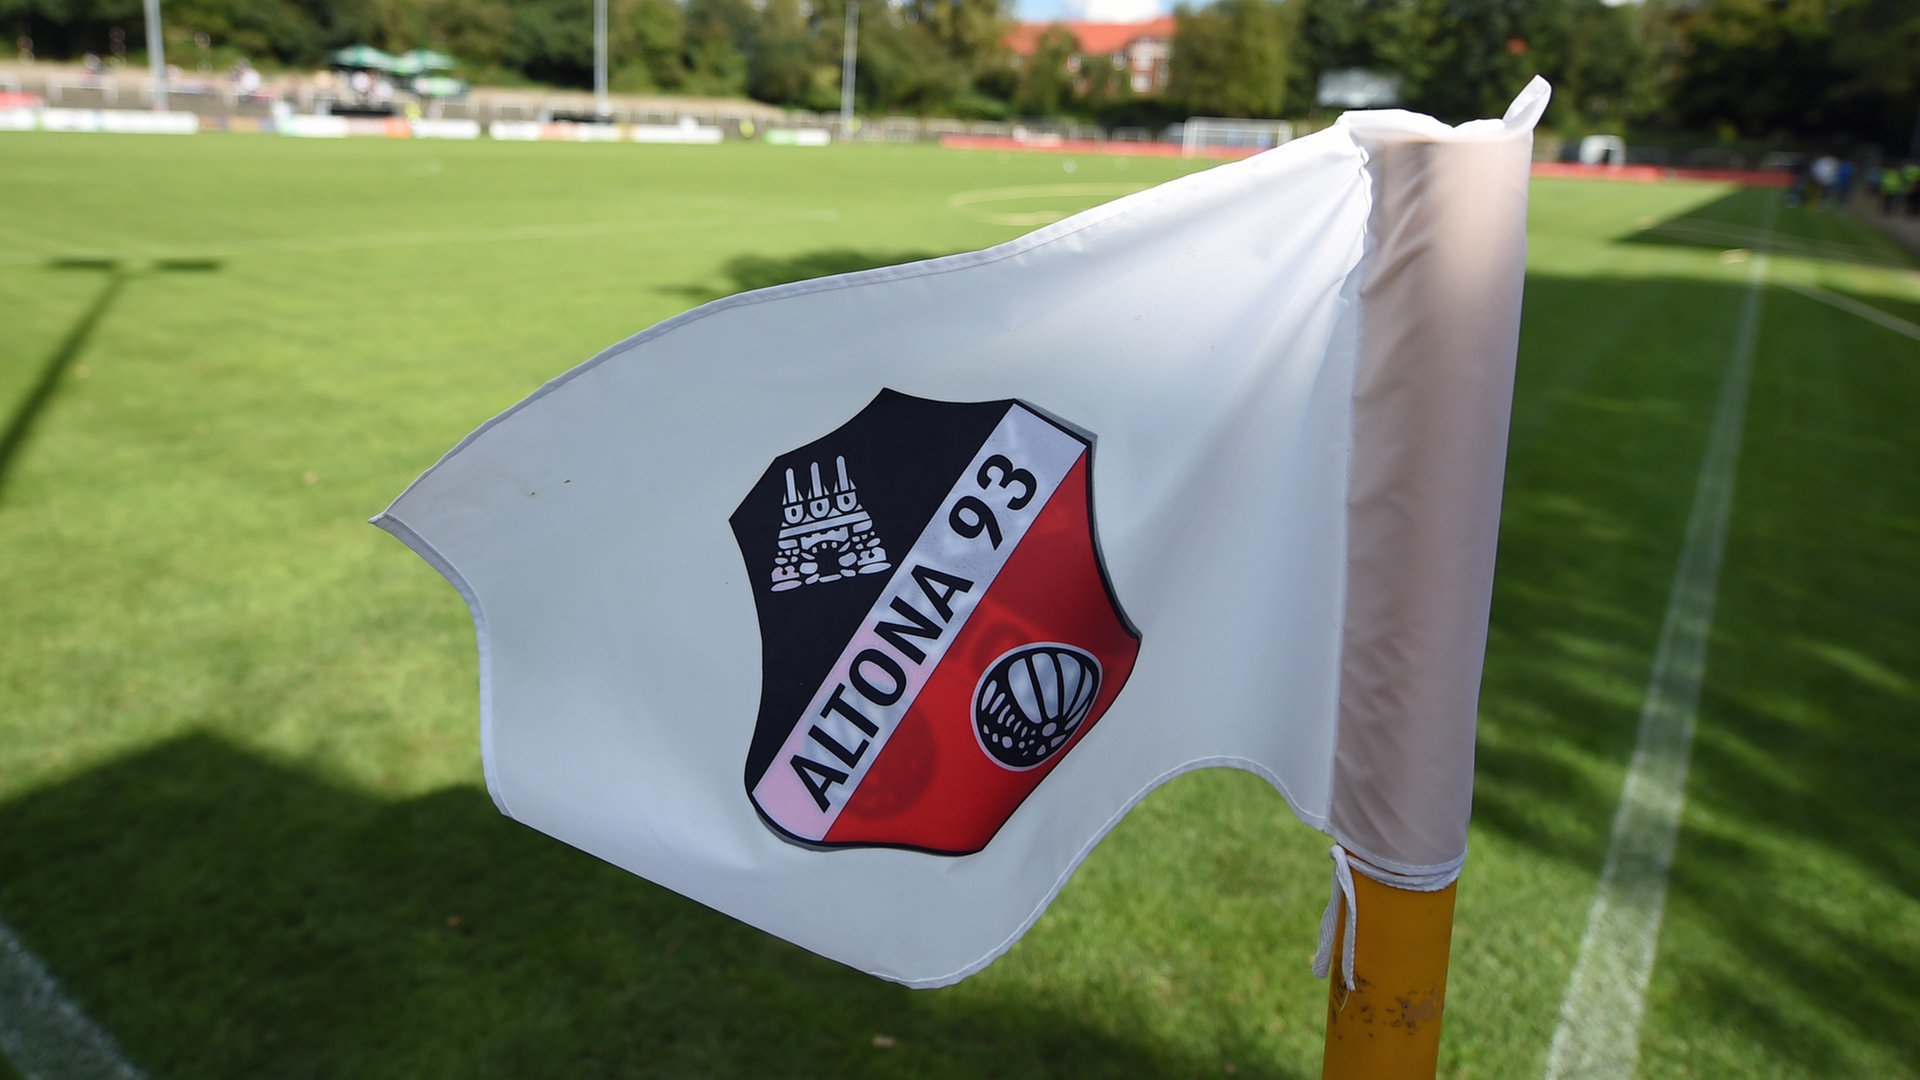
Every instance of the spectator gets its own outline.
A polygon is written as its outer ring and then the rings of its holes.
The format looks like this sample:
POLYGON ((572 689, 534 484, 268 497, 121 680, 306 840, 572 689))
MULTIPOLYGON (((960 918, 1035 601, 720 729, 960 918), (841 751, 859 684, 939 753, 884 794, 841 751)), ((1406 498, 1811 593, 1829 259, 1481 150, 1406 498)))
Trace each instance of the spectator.
POLYGON ((1882 198, 1882 210, 1885 215, 1892 216, 1898 214, 1902 208, 1907 192, 1902 170, 1896 165, 1890 165, 1881 172, 1880 190, 1882 198))
POLYGON ((1811 201, 1816 208, 1820 208, 1837 194, 1839 175, 1839 162, 1832 154, 1823 153, 1814 159, 1810 167, 1810 174, 1813 181, 1810 194, 1811 201))
POLYGON ((1785 204, 1790 207, 1800 206, 1807 203, 1811 181, 1808 161, 1803 157, 1796 157, 1792 165, 1790 184, 1784 196, 1785 204))

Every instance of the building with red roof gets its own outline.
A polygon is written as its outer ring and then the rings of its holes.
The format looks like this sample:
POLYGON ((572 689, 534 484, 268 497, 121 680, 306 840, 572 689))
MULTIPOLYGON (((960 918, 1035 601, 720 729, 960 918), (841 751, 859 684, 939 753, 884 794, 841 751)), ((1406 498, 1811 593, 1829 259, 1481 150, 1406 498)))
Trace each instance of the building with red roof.
POLYGON ((1055 24, 1064 28, 1078 41, 1077 54, 1082 57, 1110 56, 1116 67, 1127 71, 1129 84, 1136 95, 1145 96, 1160 93, 1168 85, 1172 41, 1175 33, 1175 19, 1171 16, 1162 16, 1148 21, 1121 23, 1079 21, 1018 23, 1006 39, 1007 47, 1022 62, 1036 54, 1042 35, 1055 24))

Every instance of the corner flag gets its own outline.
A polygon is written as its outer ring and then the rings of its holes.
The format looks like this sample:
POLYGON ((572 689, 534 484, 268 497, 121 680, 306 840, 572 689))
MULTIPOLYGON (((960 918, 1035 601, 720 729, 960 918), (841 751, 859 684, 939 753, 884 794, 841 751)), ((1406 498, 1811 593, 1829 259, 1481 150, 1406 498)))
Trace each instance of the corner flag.
POLYGON ((989 250, 746 293, 703 306, 608 348, 470 434, 375 519, 447 576, 472 608, 481 656, 481 731, 487 786, 503 814, 822 955, 915 987, 944 986, 986 966, 1028 928, 1094 845, 1148 792, 1180 772, 1218 765, 1256 772, 1367 871, 1415 881, 1451 880, 1464 855, 1473 743, 1520 305, 1530 138, 1548 91, 1537 79, 1504 118, 1452 127, 1408 112, 1349 113, 1328 131, 1104 205, 989 250))

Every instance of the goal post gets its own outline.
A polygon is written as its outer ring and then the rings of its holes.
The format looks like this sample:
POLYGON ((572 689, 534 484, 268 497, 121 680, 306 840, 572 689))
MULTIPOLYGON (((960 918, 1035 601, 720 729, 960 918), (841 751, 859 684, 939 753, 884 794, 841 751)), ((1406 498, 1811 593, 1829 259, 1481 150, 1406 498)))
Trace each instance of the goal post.
POLYGON ((1181 140, 1183 156, 1193 156, 1218 149, 1261 151, 1283 144, 1293 138, 1293 126, 1289 121, 1274 119, 1247 119, 1216 117, 1190 117, 1183 123, 1181 140))

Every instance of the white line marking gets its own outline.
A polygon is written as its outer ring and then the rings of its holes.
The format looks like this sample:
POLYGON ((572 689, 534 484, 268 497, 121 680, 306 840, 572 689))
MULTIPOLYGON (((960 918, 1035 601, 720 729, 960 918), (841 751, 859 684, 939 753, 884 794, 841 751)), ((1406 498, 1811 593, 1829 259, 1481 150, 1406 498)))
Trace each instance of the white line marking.
POLYGON ((1892 315, 1877 308, 1815 286, 1785 281, 1775 282, 1805 297, 1830 305, 1874 323, 1884 328, 1916 340, 1920 340, 1920 326, 1892 315))
POLYGON ((1151 183, 1060 183, 964 191, 948 198, 948 207, 966 217, 986 223, 1000 225, 1030 226, 1050 224, 1069 216, 1078 210, 1046 209, 1023 211, 995 211, 982 208, 982 204, 989 204, 1051 198, 1096 198, 1104 202, 1147 189, 1151 183))
POLYGON ((113 1040, 70 1001, 46 969, 21 944, 4 922, 0 922, 0 1052, 29 1080, 94 1080, 100 1078, 139 1080, 141 1074, 121 1056, 113 1040))
MULTIPOLYGON (((1685 801, 1686 776, 1741 442, 1768 259, 1766 241, 1750 265, 1743 310, 1713 420, 1627 775, 1581 947, 1565 996, 1545 1070, 1547 1080, 1627 1080, 1635 1075, 1646 992, 1656 955, 1669 873, 1685 801)), ((1774 211, 1770 202, 1764 230, 1770 235, 1774 211)))
POLYGON ((329 253, 376 249, 601 237, 668 231, 682 231, 767 225, 811 220, 828 221, 838 218, 835 211, 814 209, 752 216, 733 214, 714 217, 590 222, 567 224, 515 226, 475 230, 374 234, 213 245, 161 245, 116 249, 78 249, 48 252, 0 252, 0 266, 34 265, 67 260, 107 259, 126 260, 153 259, 201 259, 256 255, 329 253))

